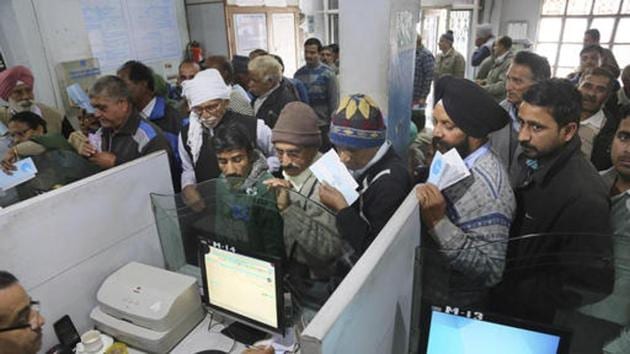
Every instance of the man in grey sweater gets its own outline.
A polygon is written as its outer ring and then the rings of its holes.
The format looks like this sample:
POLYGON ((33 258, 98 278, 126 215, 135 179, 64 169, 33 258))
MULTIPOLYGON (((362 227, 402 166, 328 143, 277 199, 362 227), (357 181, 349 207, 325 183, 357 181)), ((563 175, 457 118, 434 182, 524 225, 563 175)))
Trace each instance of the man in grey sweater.
POLYGON ((455 147, 470 172, 470 176, 441 191, 431 183, 422 184, 416 187, 416 195, 420 205, 424 233, 423 238, 425 251, 424 300, 435 305, 450 305, 468 307, 482 305, 488 289, 500 281, 504 270, 508 236, 516 203, 507 175, 499 160, 491 150, 487 134, 507 124, 509 118, 507 112, 501 108, 487 92, 472 82, 451 77, 445 77, 436 82, 434 115, 435 123, 433 143, 442 154, 455 147))

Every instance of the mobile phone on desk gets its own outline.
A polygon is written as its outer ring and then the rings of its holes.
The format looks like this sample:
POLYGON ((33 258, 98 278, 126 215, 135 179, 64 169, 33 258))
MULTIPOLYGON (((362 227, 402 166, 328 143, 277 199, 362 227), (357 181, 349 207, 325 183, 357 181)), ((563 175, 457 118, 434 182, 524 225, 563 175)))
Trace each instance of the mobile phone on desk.
POLYGON ((80 336, 68 314, 66 315, 54 323, 54 331, 61 345, 67 350, 63 351, 66 353, 72 353, 76 345, 81 341, 80 336))

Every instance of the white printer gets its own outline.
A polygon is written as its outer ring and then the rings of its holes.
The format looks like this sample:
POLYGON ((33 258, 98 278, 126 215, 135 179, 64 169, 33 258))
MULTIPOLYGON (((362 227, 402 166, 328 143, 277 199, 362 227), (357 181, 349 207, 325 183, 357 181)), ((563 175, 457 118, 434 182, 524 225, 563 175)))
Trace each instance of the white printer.
POLYGON ((98 329, 133 347, 155 353, 166 353, 193 329, 205 316, 195 278, 135 262, 131 262, 110 275, 104 282, 97 293, 97 305, 89 315, 95 322, 98 329))

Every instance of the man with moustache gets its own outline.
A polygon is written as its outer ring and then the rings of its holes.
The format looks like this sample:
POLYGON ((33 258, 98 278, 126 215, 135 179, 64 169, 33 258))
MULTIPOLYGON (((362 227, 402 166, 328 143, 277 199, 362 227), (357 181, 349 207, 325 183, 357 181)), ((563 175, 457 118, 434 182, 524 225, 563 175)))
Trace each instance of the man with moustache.
POLYGON ((188 101, 191 108, 191 116, 183 122, 178 144, 183 170, 181 177, 182 194, 186 202, 195 209, 199 208, 203 209, 200 196, 196 189, 196 184, 206 180, 217 178, 221 172, 219 167, 216 153, 211 142, 215 130, 222 126, 238 126, 246 132, 254 144, 267 158, 268 165, 272 171, 278 168, 278 163, 274 153, 271 141, 271 129, 261 120, 254 117, 243 115, 228 109, 230 90, 219 73, 216 69, 207 69, 200 72, 192 79, 183 82, 183 93, 188 101))
POLYGON ((440 79, 435 85, 435 97, 433 142, 437 150, 444 154, 453 148, 457 150, 470 172, 467 178, 441 191, 431 183, 421 184, 416 187, 416 194, 420 207, 424 233, 425 247, 432 250, 426 260, 428 265, 425 299, 432 303, 465 306, 478 305, 482 303, 489 287, 499 283, 503 274, 509 229, 516 205, 507 175, 496 155, 491 151, 488 137, 489 133, 505 125, 509 120, 508 113, 499 106, 490 94, 471 81, 446 76, 440 79), (444 284, 444 279, 450 279, 450 283, 444 284))
MULTIPOLYGON (((508 262, 506 271, 510 271, 510 276, 498 289, 495 303, 500 311, 520 318, 547 323, 553 322, 559 308, 575 308, 588 302, 581 294, 581 289, 598 295, 609 293, 612 288, 614 274, 609 260, 612 259, 612 243, 609 237, 581 237, 576 233, 608 234, 610 230, 609 222, 610 208, 607 189, 596 170, 580 151, 580 140, 577 134, 581 109, 581 97, 576 88, 565 79, 552 79, 535 84, 525 94, 519 110, 520 129, 518 138, 524 153, 518 159, 523 169, 516 181, 517 212, 510 233, 511 237, 543 233, 560 233, 510 242, 508 249, 508 262), (579 254, 581 260, 601 257, 601 261, 593 264, 565 265, 569 256, 579 254), (544 260, 539 257, 549 255, 544 260)), ((593 301, 600 300, 595 295, 593 301)))
POLYGON ((60 112, 44 104, 35 102, 33 90, 34 88, 34 78, 30 69, 21 65, 17 65, 6 70, 0 73, 0 98, 8 102, 9 107, 0 107, 0 123, 7 126, 10 119, 14 114, 25 111, 30 111, 37 114, 46 121, 48 131, 51 133, 62 133, 66 138, 74 130, 70 124, 60 112))
POLYGON ((320 204, 320 191, 321 185, 309 168, 321 155, 318 150, 322 142, 320 131, 318 127, 318 116, 310 106, 301 102, 291 102, 284 107, 272 132, 272 139, 282 166, 284 179, 267 180, 266 184, 276 189, 277 193, 278 208, 284 220, 284 242, 289 264, 289 270, 294 288, 300 293, 301 306, 316 310, 322 305, 334 289, 328 283, 336 273, 336 262, 342 253, 342 241, 335 225, 335 217, 332 211, 320 204), (287 189, 293 191, 288 194, 287 189))
POLYGON ((489 135, 492 150, 500 160, 508 172, 511 182, 518 174, 518 168, 517 157, 521 151, 518 141, 518 133, 520 126, 518 119, 518 110, 521 103, 523 94, 532 86, 536 83, 550 78, 551 72, 549 64, 546 58, 531 52, 524 51, 520 51, 513 58, 506 75, 506 99, 499 104, 509 113, 510 121, 506 126, 494 132, 489 135))
POLYGON ((604 170, 608 168, 612 165, 610 158, 610 148, 617 124, 618 119, 605 108, 605 104, 607 100, 613 92, 615 79, 607 69, 599 68, 593 68, 585 71, 581 77, 578 87, 582 98, 581 105, 582 111, 580 117, 580 123, 578 134, 582 143, 581 148, 582 153, 593 163, 597 170, 604 170))
POLYGON ((13 274, 0 269, 0 354, 35 354, 40 350, 42 339, 42 333, 41 329, 45 322, 39 311, 39 302, 32 300, 13 274))

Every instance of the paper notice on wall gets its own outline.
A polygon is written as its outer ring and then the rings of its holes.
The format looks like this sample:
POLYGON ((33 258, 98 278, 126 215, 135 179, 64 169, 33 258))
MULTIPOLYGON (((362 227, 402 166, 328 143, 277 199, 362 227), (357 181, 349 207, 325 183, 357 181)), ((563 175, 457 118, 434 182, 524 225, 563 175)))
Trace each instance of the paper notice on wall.
POLYGON ((451 186, 469 176, 470 172, 458 152, 453 148, 443 155, 438 151, 435 155, 432 162, 427 182, 436 185, 439 190, 443 190, 451 186))
POLYGON ((356 190, 358 186, 356 181, 342 162, 334 149, 331 149, 323 155, 314 163, 309 167, 320 183, 326 183, 335 188, 342 193, 347 203, 350 205, 359 198, 359 194, 356 190))

